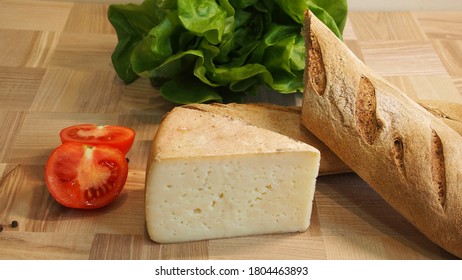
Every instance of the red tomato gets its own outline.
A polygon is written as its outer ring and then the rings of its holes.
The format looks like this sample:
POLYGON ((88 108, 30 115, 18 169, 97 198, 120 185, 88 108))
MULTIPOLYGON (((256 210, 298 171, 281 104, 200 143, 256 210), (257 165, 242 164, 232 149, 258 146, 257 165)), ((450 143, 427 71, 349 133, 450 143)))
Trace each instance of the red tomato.
POLYGON ((99 208, 107 205, 116 199, 125 185, 128 173, 128 164, 124 155, 120 150, 110 146, 101 145, 99 146, 91 146, 86 144, 74 142, 69 142, 61 145, 54 150, 49 157, 45 167, 46 184, 53 197, 61 204, 70 208, 91 209, 99 208))
POLYGON ((127 127, 107 125, 102 126, 98 126, 91 124, 82 124, 64 128, 60 133, 61 143, 74 142, 79 142, 95 146, 100 145, 107 145, 115 147, 121 150, 125 154, 129 151, 134 141, 135 135, 135 131, 127 127))

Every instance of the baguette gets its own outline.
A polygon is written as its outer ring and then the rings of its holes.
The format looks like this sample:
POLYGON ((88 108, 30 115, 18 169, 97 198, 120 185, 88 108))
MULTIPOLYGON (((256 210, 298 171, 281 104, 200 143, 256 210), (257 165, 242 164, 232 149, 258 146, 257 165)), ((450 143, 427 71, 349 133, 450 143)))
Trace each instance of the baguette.
POLYGON ((462 136, 449 126, 440 118, 426 110, 388 82, 373 72, 363 63, 323 24, 308 10, 305 14, 304 32, 307 54, 307 65, 305 71, 305 87, 302 105, 301 123, 322 141, 379 194, 428 238, 452 254, 462 258, 462 136))

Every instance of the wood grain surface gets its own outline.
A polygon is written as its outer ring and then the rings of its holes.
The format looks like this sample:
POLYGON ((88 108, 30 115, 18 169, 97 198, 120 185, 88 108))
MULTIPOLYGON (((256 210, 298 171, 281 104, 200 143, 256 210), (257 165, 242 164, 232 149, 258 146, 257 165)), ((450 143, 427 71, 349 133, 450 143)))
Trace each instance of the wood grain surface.
MULTIPOLYGON (((117 42, 116 35, 105 15, 109 4, 99 3, 65 2, 21 0, 0 0, 0 223, 6 226, 0 234, 0 259, 7 259, 452 259, 456 258, 431 242, 381 199, 370 187, 354 174, 323 176, 318 179, 311 225, 308 231, 300 233, 256 236, 164 245, 150 241, 146 233, 144 210, 144 187, 145 167, 150 146, 161 117, 175 105, 164 101, 145 78, 127 86, 118 79, 111 65, 110 56, 117 42), (119 199, 105 209, 87 211, 69 209, 59 205, 48 192, 44 182, 44 165, 49 154, 60 142, 58 134, 62 128, 79 123, 116 124, 132 127, 137 131, 136 142, 129 153, 130 167, 128 181, 119 199), (15 219, 20 225, 15 228, 8 225, 15 219)), ((438 99, 462 103, 462 11, 446 12, 410 12, 350 12, 344 36, 345 42, 355 54, 375 71, 404 91, 413 99, 438 99)))

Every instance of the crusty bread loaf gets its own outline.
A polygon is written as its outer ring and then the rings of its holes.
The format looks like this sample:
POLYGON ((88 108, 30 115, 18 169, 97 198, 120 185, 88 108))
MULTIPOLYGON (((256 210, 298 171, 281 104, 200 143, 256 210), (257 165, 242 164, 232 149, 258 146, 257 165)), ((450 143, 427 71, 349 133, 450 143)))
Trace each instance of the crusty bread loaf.
POLYGON ((235 103, 225 104, 193 104, 185 105, 185 107, 192 108, 241 120, 252 125, 282 134, 299 141, 304 142, 318 149, 321 153, 321 157, 319 175, 337 174, 342 173, 351 172, 351 169, 346 165, 325 145, 304 127, 300 124, 301 106, 295 106, 289 107, 277 105, 257 103, 245 104, 239 104, 235 103))
POLYGON ((305 72, 305 88, 301 119, 303 125, 320 139, 373 188, 390 204, 431 240, 456 256, 462 257, 462 136, 449 126, 444 121, 430 113, 368 68, 310 12, 306 11, 304 34, 306 40, 307 56, 307 66, 305 72))

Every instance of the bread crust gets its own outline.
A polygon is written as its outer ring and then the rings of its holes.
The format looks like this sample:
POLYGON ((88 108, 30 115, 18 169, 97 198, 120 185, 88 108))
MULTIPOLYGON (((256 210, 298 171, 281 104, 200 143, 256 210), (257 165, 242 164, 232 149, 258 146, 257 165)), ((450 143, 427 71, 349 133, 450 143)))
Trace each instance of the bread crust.
POLYGON ((456 256, 462 257, 462 162, 462 136, 450 127, 439 117, 433 115, 367 67, 308 10, 305 15, 304 35, 306 40, 307 62, 305 73, 305 87, 301 118, 302 124, 321 140, 355 172, 383 197, 392 206, 431 240, 456 256))

